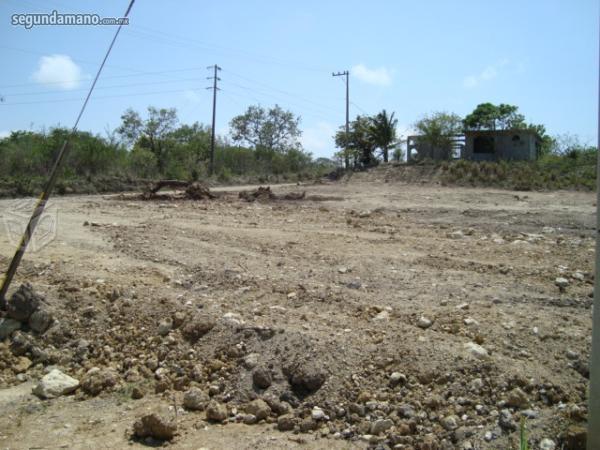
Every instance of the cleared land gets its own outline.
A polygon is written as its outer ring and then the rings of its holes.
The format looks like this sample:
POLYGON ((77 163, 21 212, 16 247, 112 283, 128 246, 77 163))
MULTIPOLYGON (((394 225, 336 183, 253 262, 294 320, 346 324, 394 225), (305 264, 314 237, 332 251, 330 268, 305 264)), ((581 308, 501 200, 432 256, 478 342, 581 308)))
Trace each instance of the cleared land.
MULTIPOLYGON (((228 189, 216 200, 140 200, 132 195, 63 197, 52 200, 58 211, 57 239, 39 251, 27 254, 14 286, 26 281, 45 296, 57 321, 42 336, 22 329, 29 346, 17 357, 10 339, 0 345, 0 446, 10 448, 112 448, 144 445, 131 440, 133 421, 151 411, 174 417, 173 404, 178 405, 176 448, 364 448, 372 444, 401 448, 509 448, 517 444, 519 418, 526 415, 530 441, 536 448, 543 437, 576 449, 584 426, 591 325, 594 194, 575 192, 522 192, 382 182, 375 174, 360 174, 343 183, 272 187, 275 194, 306 190, 306 199, 247 202, 228 189), (78 389, 75 394, 44 401, 32 395, 30 390, 51 364, 81 381, 90 368, 112 369, 97 394, 78 389), (205 413, 182 409, 184 391, 195 385, 228 407, 229 424, 205 422, 205 413), (247 425, 246 404, 257 398, 269 399, 270 416, 259 424, 247 425), (277 417, 287 406, 292 431, 279 432, 277 417), (257 387, 258 368, 270 378, 267 389, 257 387), (569 282, 563 290, 554 283, 559 276, 569 282), (134 388, 145 395, 140 400, 130 398, 134 388)), ((14 248, 5 234, 0 234, 0 263, 4 269, 14 248)), ((10 211, 16 200, 1 200, 0 211, 10 211)))

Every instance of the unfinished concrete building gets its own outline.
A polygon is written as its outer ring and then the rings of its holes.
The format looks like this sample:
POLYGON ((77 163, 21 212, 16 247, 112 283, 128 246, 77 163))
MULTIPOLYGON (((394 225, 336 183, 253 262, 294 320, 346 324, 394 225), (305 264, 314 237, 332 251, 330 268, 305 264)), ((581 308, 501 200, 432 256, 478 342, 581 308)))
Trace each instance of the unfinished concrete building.
POLYGON ((463 151, 465 140, 464 135, 456 135, 452 136, 448 136, 444 145, 435 145, 422 137, 424 136, 408 136, 407 141, 407 162, 421 161, 426 159, 435 160, 442 160, 455 159, 459 158, 463 151))
POLYGON ((541 140, 536 132, 529 130, 483 130, 481 131, 467 131, 465 134, 465 145, 461 154, 461 158, 477 161, 520 160, 536 160, 538 156, 541 140))
POLYGON ((407 162, 413 162, 427 159, 434 160, 465 159, 477 161, 522 160, 536 160, 539 154, 541 139, 535 131, 529 130, 478 130, 474 131, 468 131, 463 135, 448 136, 446 145, 440 146, 433 145, 421 136, 409 136, 407 140, 407 162))

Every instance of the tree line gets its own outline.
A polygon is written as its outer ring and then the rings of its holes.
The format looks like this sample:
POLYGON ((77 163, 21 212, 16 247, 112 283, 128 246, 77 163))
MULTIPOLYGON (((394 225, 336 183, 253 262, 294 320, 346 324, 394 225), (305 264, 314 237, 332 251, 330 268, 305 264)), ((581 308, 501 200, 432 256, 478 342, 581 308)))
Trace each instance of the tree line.
MULTIPOLYGON (((192 180, 207 178, 211 131, 210 127, 197 122, 190 125, 180 123, 175 109, 148 107, 144 115, 130 108, 122 114, 120 124, 114 131, 108 132, 104 136, 79 130, 70 139, 70 151, 62 176, 68 178, 106 176, 116 176, 146 179, 166 178, 192 180)), ((238 175, 263 177, 273 175, 307 177, 333 170, 334 162, 325 158, 314 159, 300 144, 300 118, 276 105, 271 108, 252 106, 243 114, 236 117, 230 123, 231 135, 217 137, 215 157, 215 177, 222 181, 227 181, 232 177, 238 175)), ((65 128, 58 127, 47 130, 35 131, 16 131, 0 140, 0 178, 42 177, 48 174, 59 148, 71 132, 65 128)))

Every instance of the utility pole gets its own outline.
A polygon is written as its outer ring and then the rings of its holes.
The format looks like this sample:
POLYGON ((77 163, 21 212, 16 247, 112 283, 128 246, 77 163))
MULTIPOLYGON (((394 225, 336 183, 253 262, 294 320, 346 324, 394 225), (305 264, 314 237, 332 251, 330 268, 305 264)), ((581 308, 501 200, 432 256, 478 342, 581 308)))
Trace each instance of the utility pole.
MULTIPOLYGON (((346 80, 346 122, 345 126, 346 132, 346 139, 349 135, 349 71, 347 70, 343 72, 333 73, 332 74, 333 77, 341 76, 345 76, 346 80)), ((349 167, 349 150, 347 147, 345 150, 345 168, 348 169, 349 167)))
POLYGON ((213 103, 212 118, 211 141, 210 155, 209 172, 209 176, 212 176, 214 172, 214 162, 215 140, 215 133, 216 111, 216 102, 217 92, 219 89, 217 86, 217 82, 222 80, 217 75, 221 68, 216 64, 213 66, 208 66, 207 69, 214 69, 214 75, 206 78, 213 81, 213 87, 207 87, 206 89, 213 89, 213 103))
MULTIPOLYGON (((595 236, 596 241, 595 260, 594 297, 592 323, 592 342, 590 362, 590 375, 589 379, 590 385, 588 399, 588 420, 587 449, 592 450, 600 448, 600 152, 598 152, 597 171, 596 225, 595 236)), ((598 83, 598 144, 600 148, 600 77, 598 83)), ((600 68, 600 53, 599 60, 597 68, 600 68)))

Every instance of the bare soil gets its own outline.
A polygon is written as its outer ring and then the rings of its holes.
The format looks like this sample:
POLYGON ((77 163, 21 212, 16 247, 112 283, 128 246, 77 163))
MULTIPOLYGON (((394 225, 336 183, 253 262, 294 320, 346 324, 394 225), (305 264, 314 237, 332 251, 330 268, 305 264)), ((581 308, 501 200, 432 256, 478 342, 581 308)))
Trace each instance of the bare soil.
MULTIPOLYGON (((384 182, 375 175, 360 174, 343 182, 296 186, 270 186, 277 198, 248 202, 237 197, 240 188, 224 189, 214 200, 141 200, 134 194, 54 198, 58 214, 57 236, 47 247, 26 255, 13 288, 27 281, 52 305, 56 321, 44 335, 22 330, 33 341, 23 356, 34 364, 17 375, 17 359, 10 339, 0 344, 0 445, 4 448, 135 448, 162 443, 132 439, 133 422, 145 413, 160 412, 178 422, 178 434, 169 445, 175 448, 400 448, 409 449, 516 448, 520 418, 524 416, 532 449, 545 437, 565 448, 579 448, 586 416, 587 366, 590 351, 595 194, 576 192, 520 192, 384 182), (50 366, 81 380, 91 367, 115 369, 117 382, 94 396, 83 391, 50 400, 39 400, 30 390, 50 366), (245 405, 256 398, 280 399, 291 406, 295 430, 278 432, 276 412, 257 424, 242 424, 245 405), (228 407, 230 418, 224 425, 207 422, 205 414, 182 408, 184 391, 195 385, 228 407), (266 370, 272 379, 268 388, 258 388, 252 379, 257 367, 266 370), (465 345, 479 344, 488 355, 476 355, 465 345), (306 191, 298 200, 284 200, 285 193, 306 191), (314 406, 322 409, 327 418, 311 419, 314 406), (159 333, 160 321, 172 324, 169 334, 159 333), (554 284, 557 276, 569 280, 562 291, 554 284), (131 399, 134 387, 145 395, 141 400, 131 399), (380 433, 374 423, 391 420, 380 433)), ((0 267, 5 268, 14 249, 6 234, 0 234, 0 267)), ((10 211, 15 200, 1 200, 0 211, 10 211)))

